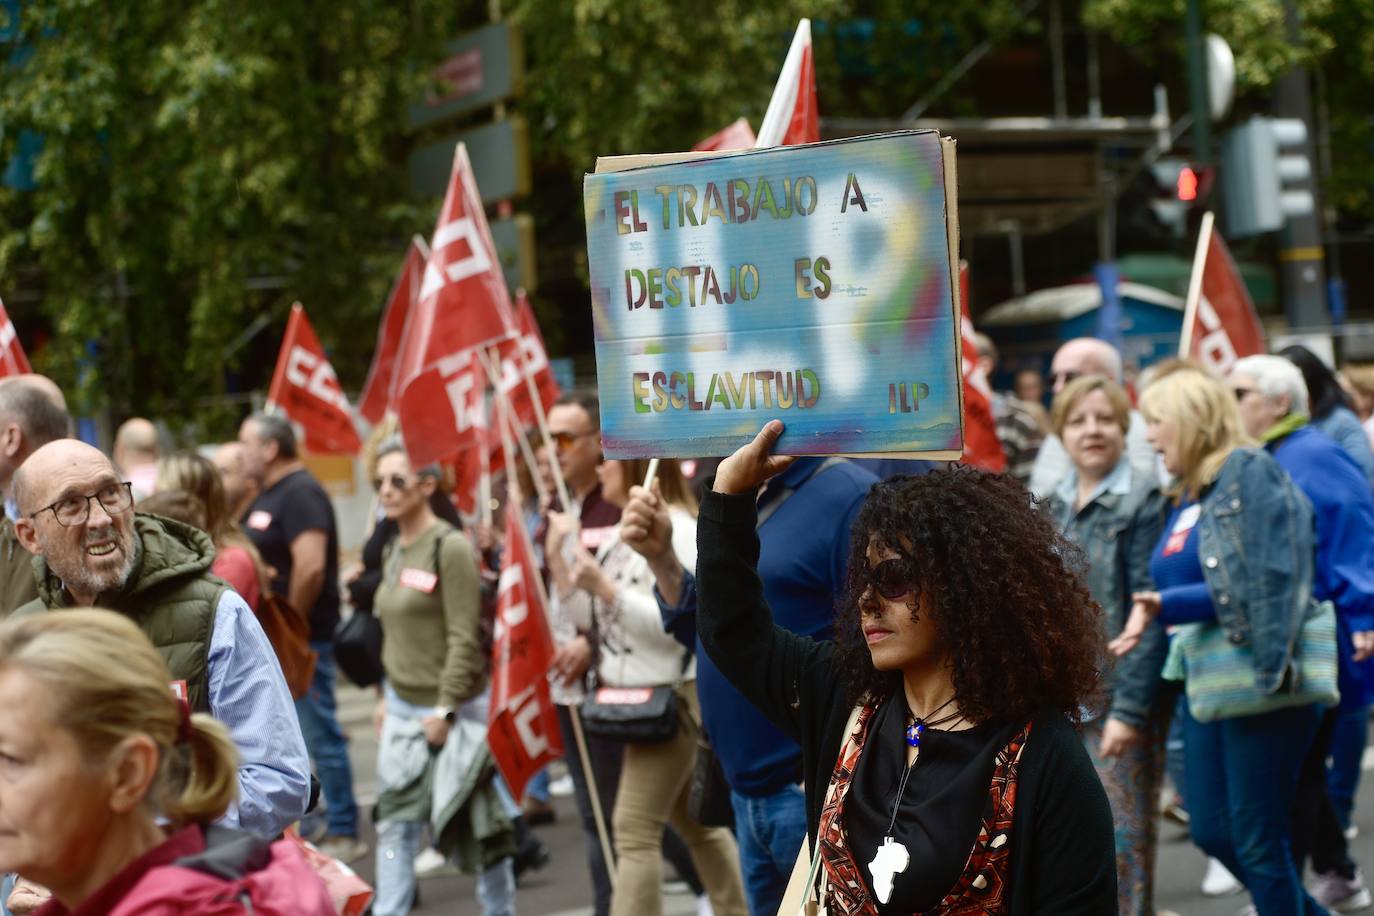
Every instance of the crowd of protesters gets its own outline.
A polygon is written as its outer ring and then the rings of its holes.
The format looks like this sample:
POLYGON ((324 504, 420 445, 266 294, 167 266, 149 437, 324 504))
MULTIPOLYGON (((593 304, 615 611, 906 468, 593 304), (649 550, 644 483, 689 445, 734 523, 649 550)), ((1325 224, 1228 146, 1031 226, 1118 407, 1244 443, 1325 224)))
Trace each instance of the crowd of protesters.
MULTIPOLYGON (((1205 891, 1246 890, 1259 916, 1356 911, 1372 903, 1349 844, 1374 689, 1374 373, 1353 366, 1338 374, 1302 346, 1240 360, 1221 378, 1186 360, 1164 360, 1128 382, 1120 354, 1098 339, 1063 344, 1044 379, 1024 370, 991 402, 1008 472, 921 463, 777 457, 778 420, 724 461, 619 461, 602 458, 596 392, 564 394, 493 509, 518 513, 546 581, 555 652, 549 673, 599 916, 661 913, 665 861, 695 892, 700 914, 763 916, 820 907, 831 913, 1153 913, 1160 814, 1168 802, 1210 863, 1205 891), (665 715, 627 726, 597 709, 598 686, 657 697, 665 715)), ((245 419, 236 442, 167 454, 156 425, 136 417, 117 432, 111 457, 75 439, 61 390, 40 375, 0 380, 0 482, 7 506, 0 537, 0 864, 8 913, 137 913, 178 899, 188 913, 228 894, 256 912, 334 913, 304 843, 343 863, 368 855, 336 694, 335 632, 346 613, 374 619, 383 637, 373 676, 348 675, 377 690, 376 916, 409 913, 425 860, 454 861, 473 874, 482 916, 515 914, 519 876, 550 859, 531 827, 553 818, 546 771, 516 800, 485 748, 494 598, 505 530, 490 518, 460 518, 441 467, 415 467, 392 423, 376 429, 364 459, 376 496, 360 564, 341 575, 339 537, 330 498, 307 468, 289 421, 259 412, 245 419), (271 615, 296 614, 304 673, 288 662, 271 615)), ((978 340, 980 367, 991 377, 1000 359, 991 340, 978 340)))

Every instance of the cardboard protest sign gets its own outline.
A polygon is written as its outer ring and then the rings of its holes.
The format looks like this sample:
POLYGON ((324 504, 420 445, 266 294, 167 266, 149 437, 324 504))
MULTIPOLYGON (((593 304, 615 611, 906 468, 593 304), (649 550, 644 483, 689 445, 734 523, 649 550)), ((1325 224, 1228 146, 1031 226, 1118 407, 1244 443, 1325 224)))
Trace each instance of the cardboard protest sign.
POLYGON ((787 454, 899 454, 940 459, 958 459, 963 447, 959 312, 956 281, 957 222, 953 142, 927 130, 702 158, 687 154, 602 160, 583 183, 604 452, 610 458, 726 455, 752 438, 764 422, 777 416, 788 426, 777 451, 787 454))

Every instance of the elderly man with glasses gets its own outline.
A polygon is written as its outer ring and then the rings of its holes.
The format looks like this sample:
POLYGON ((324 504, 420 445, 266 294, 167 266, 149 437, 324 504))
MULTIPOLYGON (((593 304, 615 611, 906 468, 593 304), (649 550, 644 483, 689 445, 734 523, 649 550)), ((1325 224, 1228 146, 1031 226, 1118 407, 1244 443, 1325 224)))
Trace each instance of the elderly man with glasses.
POLYGON ((163 655, 175 679, 168 688, 178 691, 194 710, 211 714, 228 728, 240 754, 238 799, 223 822, 272 838, 303 815, 309 798, 310 776, 305 747, 291 697, 270 643, 243 598, 209 572, 215 551, 207 534, 184 524, 135 512, 129 483, 120 479, 105 454, 76 439, 61 439, 36 450, 17 471, 12 485, 21 516, 14 524, 18 542, 33 555, 39 597, 15 611, 20 615, 74 607, 105 607, 124 614, 137 622, 163 655))

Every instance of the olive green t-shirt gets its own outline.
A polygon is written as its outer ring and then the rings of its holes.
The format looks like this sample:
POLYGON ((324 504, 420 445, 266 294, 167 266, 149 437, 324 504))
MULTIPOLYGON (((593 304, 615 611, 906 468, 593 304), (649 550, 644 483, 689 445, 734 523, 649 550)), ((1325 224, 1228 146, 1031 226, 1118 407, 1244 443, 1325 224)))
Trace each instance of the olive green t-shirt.
POLYGON ((479 640, 480 586, 475 556, 467 538, 440 519, 404 548, 398 535, 384 550, 382 582, 377 591, 374 604, 384 632, 382 660, 388 682, 401 698, 413 704, 455 707, 481 692, 485 684, 485 664, 479 640))

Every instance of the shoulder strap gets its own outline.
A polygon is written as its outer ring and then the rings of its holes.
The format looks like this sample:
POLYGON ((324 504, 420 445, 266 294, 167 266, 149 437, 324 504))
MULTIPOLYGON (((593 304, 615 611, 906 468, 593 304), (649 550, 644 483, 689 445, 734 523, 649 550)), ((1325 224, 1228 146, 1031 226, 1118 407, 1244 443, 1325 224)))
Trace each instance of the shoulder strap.
MULTIPOLYGON (((756 529, 761 527, 781 506, 794 493, 796 488, 779 485, 777 489, 777 495, 758 511, 756 523, 756 529)), ((848 459, 840 456, 829 456, 809 475, 803 479, 803 483, 840 464, 847 463, 848 459)))

